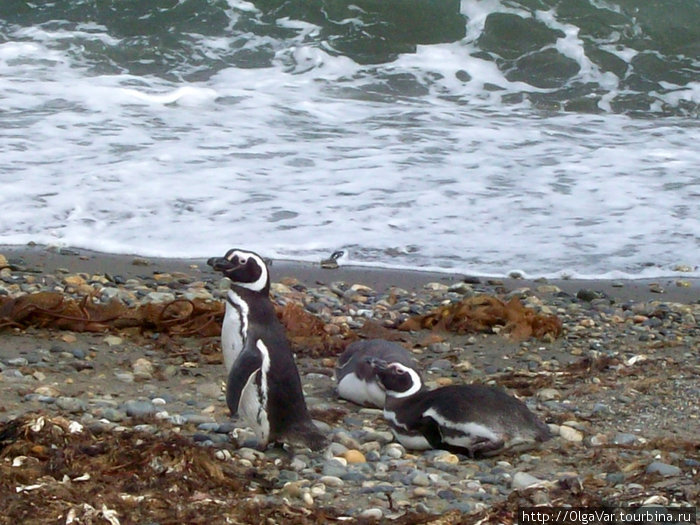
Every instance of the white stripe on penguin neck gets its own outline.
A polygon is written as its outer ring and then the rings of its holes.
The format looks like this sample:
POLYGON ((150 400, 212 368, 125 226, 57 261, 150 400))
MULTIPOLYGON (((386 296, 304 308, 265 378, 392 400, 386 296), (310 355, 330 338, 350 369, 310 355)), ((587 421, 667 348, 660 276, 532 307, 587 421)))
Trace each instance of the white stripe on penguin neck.
POLYGON ((267 266, 261 257, 253 253, 240 250, 238 250, 231 254, 229 258, 233 257, 234 255, 238 256, 240 262, 243 264, 249 259, 253 259, 261 269, 261 275, 256 281, 248 283, 249 282, 235 282, 234 284, 237 286, 248 289, 252 291, 259 292, 263 290, 268 280, 268 273, 267 266))
POLYGON ((387 391, 387 395, 389 395, 395 398, 402 398, 409 397, 420 391, 422 386, 422 382, 420 377, 416 371, 411 368, 399 363, 390 363, 390 366, 395 368, 400 369, 408 373, 411 378, 412 382, 412 386, 407 391, 401 392, 387 391))

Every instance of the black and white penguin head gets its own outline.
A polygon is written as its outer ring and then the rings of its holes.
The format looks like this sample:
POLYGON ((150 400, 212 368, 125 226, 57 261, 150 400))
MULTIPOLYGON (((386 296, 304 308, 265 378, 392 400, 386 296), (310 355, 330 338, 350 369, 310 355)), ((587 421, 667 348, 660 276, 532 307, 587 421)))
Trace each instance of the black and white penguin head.
POLYGON ((266 264, 262 257, 253 252, 239 249, 231 249, 226 253, 224 257, 210 258, 206 263, 215 270, 221 272, 232 281, 232 284, 248 289, 252 291, 265 293, 269 292, 270 282, 269 272, 266 264))
POLYGON ((386 361, 374 358, 367 358, 367 360, 385 390, 387 395, 396 398, 402 398, 412 396, 421 390, 423 385, 419 374, 413 369, 403 364, 396 362, 387 363, 386 361))

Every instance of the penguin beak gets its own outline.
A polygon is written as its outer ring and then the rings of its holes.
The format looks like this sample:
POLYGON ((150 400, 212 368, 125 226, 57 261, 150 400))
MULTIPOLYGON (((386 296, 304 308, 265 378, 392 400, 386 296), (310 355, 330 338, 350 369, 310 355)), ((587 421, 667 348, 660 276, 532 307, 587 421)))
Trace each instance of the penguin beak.
POLYGON ((377 358, 371 357, 366 357, 365 362, 369 364, 374 371, 378 372, 387 370, 388 364, 386 361, 377 358))
POLYGON ((230 269, 234 267, 231 261, 223 257, 215 257, 208 259, 207 264, 212 267, 216 271, 225 272, 230 269))

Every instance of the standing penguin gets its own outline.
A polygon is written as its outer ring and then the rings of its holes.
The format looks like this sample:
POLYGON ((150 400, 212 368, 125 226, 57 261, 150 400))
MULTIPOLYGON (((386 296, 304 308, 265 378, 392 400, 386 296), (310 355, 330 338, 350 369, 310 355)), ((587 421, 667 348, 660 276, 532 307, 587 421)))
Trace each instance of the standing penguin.
POLYGON ((369 362, 386 390, 386 402, 384 408, 384 415, 396 437, 406 448, 422 450, 432 448, 443 449, 473 457, 494 455, 504 450, 547 440, 551 437, 548 427, 533 414, 524 403, 497 388, 483 385, 454 385, 431 390, 425 389, 419 376, 414 370, 400 363, 369 358, 369 362))
POLYGON ((397 362, 416 370, 416 363, 410 354, 404 347, 397 343, 381 339, 355 341, 349 345, 338 360, 338 365, 336 372, 337 387, 339 396, 359 405, 383 408, 386 395, 383 387, 367 358, 374 358, 389 362, 397 362))
POLYGON ((221 337, 223 357, 228 376, 226 394, 228 406, 232 414, 239 414, 253 427, 259 442, 259 446, 264 447, 270 442, 282 442, 319 449, 326 445, 326 440, 312 422, 304 398, 299 374, 283 327, 277 318, 273 305, 269 297, 270 279, 267 266, 261 257, 253 252, 237 249, 230 249, 223 258, 211 258, 206 263, 232 281, 226 298, 227 302, 221 337))

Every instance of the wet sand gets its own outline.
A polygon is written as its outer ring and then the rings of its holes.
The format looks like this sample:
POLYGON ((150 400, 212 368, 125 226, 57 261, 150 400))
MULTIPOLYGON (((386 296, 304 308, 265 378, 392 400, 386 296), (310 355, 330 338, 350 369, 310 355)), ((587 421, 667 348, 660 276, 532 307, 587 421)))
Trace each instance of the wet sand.
MULTIPOLYGON (((278 260, 271 265, 271 279, 275 282, 287 277, 292 277, 307 285, 326 284, 335 281, 364 284, 378 291, 384 291, 391 287, 396 287, 414 291, 431 282, 450 284, 464 280, 489 284, 506 292, 525 287, 532 288, 546 284, 555 285, 565 293, 574 294, 583 289, 599 292, 620 302, 659 300, 689 304, 700 301, 700 279, 680 276, 649 279, 622 280, 546 279, 531 280, 506 277, 500 278, 475 277, 457 273, 386 269, 368 266, 341 266, 336 269, 323 269, 318 263, 278 260)), ((37 246, 0 246, 0 253, 27 269, 51 274, 61 267, 71 273, 107 273, 127 278, 162 273, 180 272, 199 275, 206 280, 220 277, 206 265, 206 259, 149 258, 133 255, 109 254, 80 249, 37 246)), ((224 254, 211 254, 217 257, 224 254)))

